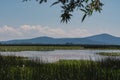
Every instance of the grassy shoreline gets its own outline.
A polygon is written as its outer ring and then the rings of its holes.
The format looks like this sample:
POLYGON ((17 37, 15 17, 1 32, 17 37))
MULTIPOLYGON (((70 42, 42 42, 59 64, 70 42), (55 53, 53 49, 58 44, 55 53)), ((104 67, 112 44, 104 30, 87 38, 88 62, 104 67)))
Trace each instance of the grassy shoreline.
POLYGON ((114 50, 120 50, 120 47, 113 47, 107 46, 109 47, 104 46, 106 47, 102 46, 97 47, 99 46, 90 46, 86 47, 88 46, 73 45, 43 45, 45 46, 39 45, 34 46, 36 45, 20 45, 22 46, 18 45, 1 45, 0 47, 0 51, 47 51, 60 50, 76 50, 89 49, 93 49, 100 50, 98 49, 105 50, 105 49, 109 50, 113 49, 114 50))
POLYGON ((83 47, 79 46, 0 46, 0 51, 47 51, 60 50, 78 50, 85 49, 83 47))
POLYGON ((102 56, 120 56, 120 53, 118 52, 101 52, 99 53, 95 53, 102 56))
POLYGON ((120 80, 120 64, 117 63, 120 63, 120 60, 116 59, 110 59, 110 58, 105 60, 94 62, 96 61, 79 60, 62 60, 58 62, 54 63, 47 63, 37 62, 29 60, 25 60, 21 57, 9 56, 0 56, 0 79, 3 80, 120 80))

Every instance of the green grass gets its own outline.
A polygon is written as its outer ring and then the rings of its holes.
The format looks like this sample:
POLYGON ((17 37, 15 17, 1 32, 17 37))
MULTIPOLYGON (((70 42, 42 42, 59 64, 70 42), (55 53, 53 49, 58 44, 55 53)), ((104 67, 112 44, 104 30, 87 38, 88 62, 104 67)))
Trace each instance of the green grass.
POLYGON ((57 62, 53 63, 44 63, 38 60, 36 60, 36 62, 31 60, 27 60, 26 58, 11 56, 0 56, 0 80, 120 80, 120 59, 112 59, 108 58, 100 61, 94 62, 96 61, 79 60, 61 60, 57 62))
POLYGON ((83 47, 79 46, 0 46, 0 51, 47 51, 60 50, 76 50, 83 49, 83 47))
POLYGON ((96 53, 96 54, 104 56, 120 56, 120 53, 118 52, 99 52, 101 53, 96 53))
POLYGON ((0 51, 46 51, 61 50, 74 50, 89 49, 93 49, 102 50, 100 49, 105 50, 107 49, 108 50, 114 49, 115 50, 119 50, 120 48, 120 46, 106 45, 24 45, 20 44, 22 45, 0 45, 0 51))

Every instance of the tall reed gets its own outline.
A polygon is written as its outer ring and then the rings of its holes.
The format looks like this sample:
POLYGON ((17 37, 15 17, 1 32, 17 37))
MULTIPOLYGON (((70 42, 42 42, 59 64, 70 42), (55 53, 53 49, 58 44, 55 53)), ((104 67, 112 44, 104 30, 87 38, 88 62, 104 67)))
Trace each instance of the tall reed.
POLYGON ((0 80, 120 80, 120 59, 112 59, 110 58, 95 62, 96 61, 79 60, 61 60, 57 62, 53 63, 44 63, 38 60, 35 62, 36 61, 26 59, 21 57, 9 56, 0 56, 0 80))

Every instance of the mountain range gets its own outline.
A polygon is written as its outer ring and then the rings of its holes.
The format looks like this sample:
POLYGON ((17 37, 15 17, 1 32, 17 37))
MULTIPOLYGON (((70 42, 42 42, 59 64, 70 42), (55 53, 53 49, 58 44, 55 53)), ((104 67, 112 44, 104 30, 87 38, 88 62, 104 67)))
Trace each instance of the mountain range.
POLYGON ((87 37, 81 38, 59 38, 45 37, 47 36, 40 37, 29 39, 22 39, 16 40, 2 41, 0 43, 3 44, 44 44, 42 45, 47 44, 73 44, 77 45, 75 44, 88 45, 120 45, 120 37, 116 37, 109 34, 98 34, 100 35, 95 35, 87 37))

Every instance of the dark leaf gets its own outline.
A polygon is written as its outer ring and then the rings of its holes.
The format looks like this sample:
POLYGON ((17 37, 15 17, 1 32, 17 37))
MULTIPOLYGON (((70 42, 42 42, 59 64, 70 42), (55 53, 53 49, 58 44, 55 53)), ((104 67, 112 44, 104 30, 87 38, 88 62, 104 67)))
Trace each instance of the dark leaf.
POLYGON ((85 13, 87 13, 87 11, 83 9, 79 9, 85 13))
POLYGON ((61 19, 62 17, 61 22, 65 23, 64 22, 68 23, 68 21, 70 21, 72 14, 64 12, 65 13, 61 14, 61 19))
POLYGON ((55 5, 59 3, 59 1, 55 2, 51 5, 51 6, 55 5))
POLYGON ((40 4, 44 2, 47 2, 47 0, 39 0, 41 1, 37 0, 35 1, 39 1, 40 4))
POLYGON ((87 15, 88 14, 84 14, 83 19, 82 17, 82 22, 83 22, 87 15))

